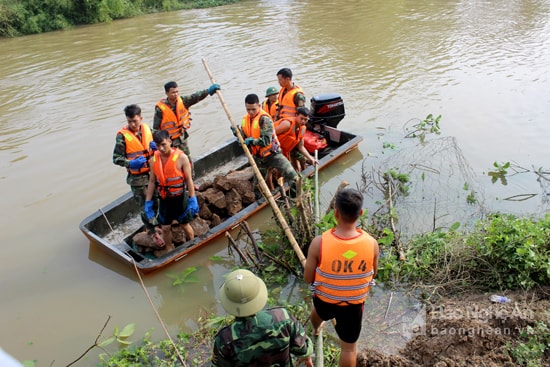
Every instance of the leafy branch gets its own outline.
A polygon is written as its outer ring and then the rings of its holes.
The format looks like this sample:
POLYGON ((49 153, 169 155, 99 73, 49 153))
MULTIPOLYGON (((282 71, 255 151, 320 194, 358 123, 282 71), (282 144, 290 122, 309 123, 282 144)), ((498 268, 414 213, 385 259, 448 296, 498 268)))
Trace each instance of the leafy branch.
POLYGON ((100 342, 100 339, 112 316, 109 315, 104 325, 97 336, 93 344, 89 347, 77 358, 66 366, 67 367, 71 366, 80 360, 92 350, 92 349, 97 347, 109 355, 110 355, 104 348, 109 345, 116 341, 125 346, 130 345, 132 342, 126 340, 134 333, 135 329, 135 323, 129 324, 124 327, 120 332, 116 326, 113 333, 109 338, 108 338, 100 342))

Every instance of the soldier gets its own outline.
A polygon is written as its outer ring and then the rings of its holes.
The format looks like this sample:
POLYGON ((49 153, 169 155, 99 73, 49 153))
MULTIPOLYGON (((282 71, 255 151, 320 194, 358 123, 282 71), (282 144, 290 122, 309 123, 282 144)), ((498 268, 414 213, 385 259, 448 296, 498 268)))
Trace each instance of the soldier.
POLYGON ((191 173, 191 165, 189 159, 181 150, 171 147, 171 141, 167 131, 161 130, 153 133, 154 140, 158 148, 149 162, 151 169, 146 195, 145 208, 145 213, 149 221, 153 221, 156 216, 154 209, 153 196, 156 191, 159 195, 158 220, 162 227, 166 249, 172 248, 173 242, 171 226, 179 222, 186 235, 187 240, 192 240, 195 235, 190 223, 198 212, 199 208, 191 173))
POLYGON ((187 130, 191 127, 191 123, 190 113, 188 109, 195 104, 205 99, 208 95, 212 96, 221 87, 217 84, 213 84, 206 89, 194 93, 188 96, 180 96, 178 84, 174 81, 170 81, 164 85, 166 98, 159 101, 156 105, 153 126, 153 130, 168 130, 172 142, 172 146, 180 149, 191 159, 188 143, 189 134, 187 130))
POLYGON ((270 114, 271 117, 274 122, 276 117, 278 106, 278 99, 277 101, 279 91, 276 87, 272 86, 271 86, 266 89, 265 99, 262 103, 262 109, 270 114))
POLYGON ((296 182, 299 176, 287 159, 282 155, 277 138, 275 134, 272 120, 268 113, 261 109, 259 98, 256 94, 248 94, 245 99, 245 105, 247 113, 243 118, 241 126, 244 142, 250 149, 256 163, 265 179, 268 168, 275 168, 284 177, 285 181, 290 185, 291 191, 295 191, 296 182))
POLYGON ((297 172, 302 171, 305 167, 305 163, 308 162, 314 165, 319 163, 314 157, 312 157, 305 147, 304 142, 304 138, 306 131, 306 125, 309 120, 310 112, 307 107, 298 107, 296 116, 282 119, 275 122, 275 131, 281 146, 282 153, 291 163, 297 172))
POLYGON ((148 164, 148 160, 156 146, 152 138, 152 133, 150 128, 147 124, 142 122, 141 108, 135 104, 131 104, 124 108, 127 124, 117 132, 115 145, 113 153, 113 163, 126 168, 128 172, 126 182, 130 187, 134 198, 140 210, 143 222, 149 227, 149 223, 144 213, 144 208, 146 191, 149 180, 149 174, 150 168, 148 164))
POLYGON ((288 68, 283 68, 278 71, 277 74, 278 81, 281 87, 278 96, 278 112, 275 121, 284 118, 296 116, 298 107, 304 107, 306 103, 306 99, 303 89, 292 81, 292 71, 288 68))
POLYGON ((313 367, 313 362, 311 356, 313 352, 313 345, 300 322, 285 309, 281 307, 263 310, 268 298, 267 289, 265 283, 251 272, 244 269, 239 269, 228 274, 224 283, 220 289, 220 301, 224 309, 231 315, 235 316, 235 320, 232 324, 221 329, 215 336, 211 366, 215 367, 252 366, 275 366, 288 367, 292 366, 291 354, 298 357, 298 365, 303 364, 308 367, 313 367))

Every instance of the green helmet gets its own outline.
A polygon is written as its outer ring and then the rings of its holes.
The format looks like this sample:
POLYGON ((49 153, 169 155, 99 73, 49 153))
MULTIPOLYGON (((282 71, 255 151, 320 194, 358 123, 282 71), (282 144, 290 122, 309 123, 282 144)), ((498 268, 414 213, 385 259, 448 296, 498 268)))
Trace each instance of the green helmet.
POLYGON ((239 269, 228 274, 226 279, 220 290, 219 299, 224 309, 229 313, 238 317, 245 317, 255 314, 261 310, 267 302, 268 294, 265 282, 250 271, 245 269, 239 269))
POLYGON ((276 87, 272 86, 271 86, 267 88, 265 97, 267 97, 271 95, 278 94, 279 92, 279 91, 276 87))

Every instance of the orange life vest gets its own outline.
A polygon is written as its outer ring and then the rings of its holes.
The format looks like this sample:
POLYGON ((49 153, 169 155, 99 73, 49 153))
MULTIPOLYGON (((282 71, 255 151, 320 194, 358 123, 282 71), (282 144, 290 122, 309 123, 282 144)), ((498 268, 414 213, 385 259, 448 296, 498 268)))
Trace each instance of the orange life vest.
MULTIPOLYGON (((246 114, 243 118, 241 126, 242 126, 242 130, 246 137, 251 137, 255 139, 260 138, 261 132, 259 121, 262 116, 266 116, 270 118, 269 114, 265 110, 261 110, 255 117, 253 121, 250 121, 250 115, 246 114)), ((264 158, 268 156, 273 152, 276 152, 279 148, 279 143, 274 128, 273 130, 272 141, 268 146, 262 147, 254 145, 250 146, 251 152, 254 155, 264 158)))
MULTIPOLYGON (((152 140, 152 135, 150 127, 143 122, 140 127, 141 133, 141 139, 126 126, 120 129, 116 134, 122 134, 125 140, 125 146, 126 150, 125 152, 127 160, 134 160, 140 156, 144 156, 148 160, 151 155, 149 149, 149 145, 152 140)), ((138 169, 133 169, 127 168, 130 174, 140 174, 149 172, 150 168, 147 162, 144 166, 138 169)))
POLYGON ((295 97, 297 93, 304 93, 302 89, 298 85, 294 84, 294 86, 290 89, 283 88, 279 91, 278 100, 278 112, 277 119, 285 118, 289 117, 293 117, 297 115, 297 107, 294 101, 295 97))
POLYGON ((156 105, 162 112, 162 119, 160 123, 160 130, 167 130, 170 136, 171 140, 177 139, 183 134, 183 130, 190 128, 191 124, 190 112, 185 106, 181 97, 178 97, 176 104, 176 114, 172 109, 164 100, 159 101, 156 105))
POLYGON ((278 106, 278 101, 273 102, 270 106, 269 103, 269 99, 267 98, 263 101, 262 105, 262 109, 267 112, 268 112, 272 119, 274 120, 276 117, 278 106))
POLYGON ((173 147, 171 154, 166 161, 163 168, 160 152, 156 151, 154 154, 152 168, 156 178, 157 187, 161 198, 171 197, 183 195, 185 184, 185 174, 177 165, 178 159, 183 152, 173 147))
POLYGON ((281 119, 274 123, 277 127, 283 120, 288 120, 291 124, 290 129, 283 133, 278 133, 277 137, 281 147, 282 153, 288 158, 290 158, 290 152, 297 146, 300 141, 304 136, 306 131, 306 126, 298 124, 296 120, 296 116, 291 118, 281 119))
POLYGON ((314 294, 323 301, 334 304, 344 303, 351 304, 360 304, 366 300, 370 287, 369 282, 373 279, 374 271, 373 265, 374 257, 374 246, 375 240, 367 233, 357 228, 357 236, 350 239, 343 239, 336 236, 334 228, 323 233, 321 238, 320 253, 320 260, 316 270, 315 280, 313 284, 314 294))

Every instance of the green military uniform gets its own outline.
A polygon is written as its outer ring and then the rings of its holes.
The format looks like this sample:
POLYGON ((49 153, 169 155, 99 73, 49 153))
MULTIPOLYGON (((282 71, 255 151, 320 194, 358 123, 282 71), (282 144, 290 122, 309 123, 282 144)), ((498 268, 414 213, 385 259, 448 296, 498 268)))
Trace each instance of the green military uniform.
MULTIPOLYGON (((149 180, 149 172, 138 174, 132 174, 128 171, 126 182, 130 187, 141 214, 144 224, 148 225, 149 223, 144 213, 144 209, 146 192, 149 180)), ((123 135, 119 133, 116 136, 116 140, 113 155, 113 163, 122 167, 129 168, 129 161, 126 156, 126 143, 123 135)), ((137 133, 138 137, 141 138, 140 133, 137 133)))
MULTIPOLYGON (((201 101, 206 98, 209 94, 208 89, 204 89, 187 96, 180 96, 185 107, 188 109, 193 105, 201 101)), ((177 138, 172 141, 172 146, 181 150, 188 156, 191 161, 190 150, 188 144, 188 140, 189 134, 185 129, 181 136, 177 138)), ((155 106, 155 111, 153 125, 153 131, 160 130, 160 125, 162 120, 163 114, 161 109, 155 106)), ((176 115, 175 106, 171 106, 171 107, 176 115)), ((167 100, 163 101, 168 105, 170 105, 167 100)))
POLYGON ((294 98, 294 102, 297 108, 298 107, 302 107, 306 105, 306 97, 304 93, 300 92, 297 92, 294 98))
MULTIPOLYGON (((276 146, 271 154, 266 157, 262 157, 254 155, 254 159, 261 173, 265 177, 269 168, 276 168, 284 178, 286 182, 290 185, 295 183, 299 176, 286 157, 282 154, 279 146, 276 146)), ((267 146, 272 142, 273 132, 273 123, 270 117, 266 116, 262 116, 259 121, 260 129, 260 137, 253 141, 252 145, 263 147, 267 146)), ((247 137, 243 132, 243 138, 247 137)))
POLYGON ((310 356, 313 351, 313 346, 302 325, 284 308, 274 308, 260 311, 254 315, 245 317, 237 317, 234 323, 220 330, 215 337, 212 361, 212 366, 225 367, 252 366, 273 366, 288 367, 293 366, 291 354, 298 358, 310 356))

